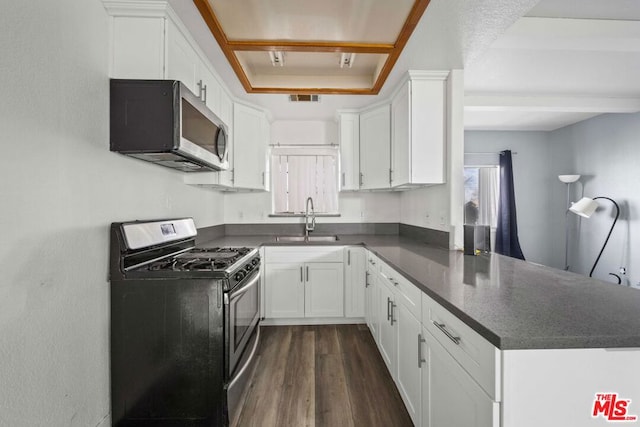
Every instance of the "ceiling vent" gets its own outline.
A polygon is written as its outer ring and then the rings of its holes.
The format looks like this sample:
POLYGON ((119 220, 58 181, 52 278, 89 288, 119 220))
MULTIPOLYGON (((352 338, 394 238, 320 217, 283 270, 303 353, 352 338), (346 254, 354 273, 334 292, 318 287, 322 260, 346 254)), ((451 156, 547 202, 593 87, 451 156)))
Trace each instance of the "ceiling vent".
POLYGON ((288 99, 292 102, 319 102, 319 95, 315 94, 290 94, 288 99))

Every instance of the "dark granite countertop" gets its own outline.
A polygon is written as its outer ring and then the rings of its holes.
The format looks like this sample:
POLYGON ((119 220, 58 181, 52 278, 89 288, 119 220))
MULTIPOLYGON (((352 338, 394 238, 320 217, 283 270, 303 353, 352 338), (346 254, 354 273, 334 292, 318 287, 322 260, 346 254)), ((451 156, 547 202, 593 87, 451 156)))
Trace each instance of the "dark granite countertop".
MULTIPOLYGON (((315 245, 364 245, 427 294, 500 349, 540 349, 640 347, 640 291, 552 268, 499 255, 466 256, 459 252, 436 248, 406 237, 394 235, 341 235, 339 241, 332 243, 311 243, 315 245)), ((227 236, 207 242, 207 246, 309 245, 309 243, 275 242, 274 236, 227 236)))

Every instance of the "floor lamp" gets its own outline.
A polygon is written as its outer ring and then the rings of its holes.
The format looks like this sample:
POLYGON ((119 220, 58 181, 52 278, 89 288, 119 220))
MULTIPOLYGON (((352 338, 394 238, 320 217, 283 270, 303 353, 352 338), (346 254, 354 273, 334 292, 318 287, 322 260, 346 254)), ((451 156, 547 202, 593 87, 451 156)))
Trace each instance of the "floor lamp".
POLYGON ((566 184, 567 188, 567 196, 565 218, 565 265, 564 270, 567 271, 569 270, 568 260, 569 242, 568 210, 570 207, 570 188, 571 184, 579 180, 579 178, 582 176, 577 174, 570 175, 559 175, 558 177, 560 181, 566 184))
POLYGON ((602 254, 608 242, 618 218, 620 211, 618 204, 612 199, 607 197, 600 196, 592 199, 587 197, 585 197, 572 205, 569 209, 569 211, 586 218, 590 218, 599 205, 595 200, 600 199, 610 200, 616 209, 616 214, 608 234, 602 247, 597 257, 589 274, 589 277, 591 277, 602 254))

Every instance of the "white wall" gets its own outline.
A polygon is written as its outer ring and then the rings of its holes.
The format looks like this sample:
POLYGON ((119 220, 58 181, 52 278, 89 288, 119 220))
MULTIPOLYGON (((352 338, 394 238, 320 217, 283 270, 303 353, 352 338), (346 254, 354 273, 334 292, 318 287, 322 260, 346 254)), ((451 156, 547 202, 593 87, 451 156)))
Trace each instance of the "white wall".
POLYGON ((109 108, 107 65, 107 16, 99 0, 60 0, 62 1, 4 2, 0 22, 0 74, 2 78, 0 112, 3 146, 0 158, 0 228, 2 232, 0 255, 0 419, 0 426, 109 426, 109 339, 108 226, 113 221, 193 215, 199 227, 222 223, 224 198, 216 192, 184 185, 180 173, 109 152, 108 130, 109 108))
POLYGON ((557 172, 558 167, 551 149, 548 132, 482 131, 466 131, 465 136, 465 152, 486 152, 497 153, 503 150, 511 150, 513 155, 514 182, 519 240, 526 260, 559 268, 564 267, 564 211, 562 207, 566 201, 566 187, 557 178, 558 173, 567 173, 571 171, 557 172), (557 239, 558 231, 561 238, 557 239))
MULTIPOLYGON (((604 196, 614 199, 620 205, 621 216, 593 276, 605 280, 616 282, 608 273, 619 273, 619 267, 627 268, 626 284, 637 285, 640 280, 640 219, 638 206, 640 206, 640 147, 639 143, 640 129, 640 114, 612 114, 602 115, 550 133, 550 141, 554 151, 554 156, 567 158, 570 163, 569 171, 583 175, 580 181, 584 186, 584 195, 589 197, 604 196)), ((600 201, 602 207, 588 220, 575 218, 573 224, 580 222, 579 231, 573 230, 570 262, 571 270, 588 275, 613 221, 613 208, 611 203, 605 200, 600 201)), ((574 200, 578 200, 582 195, 581 186, 575 186, 574 200)))
MULTIPOLYGON (((400 197, 398 193, 382 192, 377 193, 357 192, 339 193, 339 207, 340 217, 317 217, 317 223, 324 223, 391 222, 399 222, 400 214, 400 197)), ((229 193, 225 195, 224 212, 224 223, 303 223, 304 218, 275 218, 267 216, 272 212, 271 193, 261 192, 251 193, 229 193)))
POLYGON ((309 120, 279 120, 271 123, 270 140, 270 144, 291 145, 307 145, 311 144, 316 145, 325 144, 323 145, 338 144, 338 130, 336 121, 325 121, 319 120, 315 121, 309 120))
MULTIPOLYGON (((363 192, 346 192, 339 194, 339 207, 340 217, 319 217, 316 221, 329 223, 338 222, 347 223, 370 222, 399 222, 400 212, 399 194, 386 192, 371 193, 363 192)), ((285 120, 272 122, 270 135, 271 144, 292 145, 306 145, 310 144, 321 145, 335 144, 338 142, 337 123, 333 121, 285 120)), ((224 223, 303 223, 303 218, 275 218, 267 216, 272 213, 272 193, 260 192, 250 193, 226 193, 225 198, 224 223)))

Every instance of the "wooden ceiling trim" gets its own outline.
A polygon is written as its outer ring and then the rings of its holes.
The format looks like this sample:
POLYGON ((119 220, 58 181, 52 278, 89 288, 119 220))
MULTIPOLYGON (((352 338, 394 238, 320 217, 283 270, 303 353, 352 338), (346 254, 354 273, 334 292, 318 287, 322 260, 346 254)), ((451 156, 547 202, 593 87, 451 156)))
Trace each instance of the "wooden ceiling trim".
POLYGON ((249 92, 252 90, 252 86, 243 68, 234 52, 229 48, 227 38, 208 1, 206 0, 193 0, 200 13, 230 64, 245 90, 245 91, 249 92))
POLYGON ((410 37, 430 2, 430 0, 416 0, 408 17, 407 18, 399 35, 393 50, 389 55, 373 87, 373 91, 377 94, 381 89, 398 59, 410 37))
POLYGON ((259 40, 245 40, 241 41, 227 41, 228 48, 234 51, 271 51, 294 52, 326 52, 374 54, 389 54, 394 50, 395 46, 390 44, 375 44, 357 43, 335 42, 305 42, 272 40, 267 41, 259 40))
POLYGON ((269 87, 254 87, 249 93, 274 94, 294 94, 313 95, 317 94, 332 95, 376 95, 372 91, 372 89, 339 88, 303 88, 269 87))
POLYGON ((429 4, 431 0, 416 0, 402 28, 394 45, 384 44, 355 43, 343 42, 319 42, 247 40, 241 41, 229 41, 207 0, 193 0, 200 13, 247 93, 290 94, 329 94, 374 95, 378 94, 396 63, 407 42, 429 4), (368 89, 318 88, 253 87, 234 51, 273 51, 296 52, 323 52, 387 54, 388 56, 372 88, 368 89))

